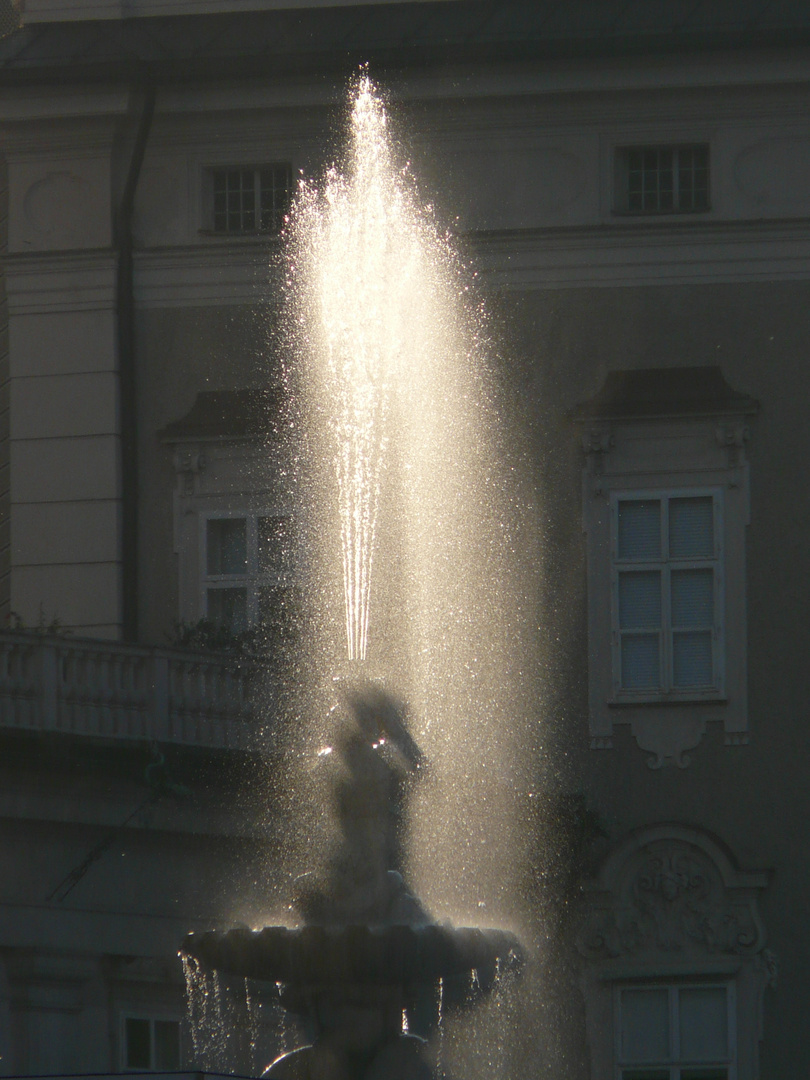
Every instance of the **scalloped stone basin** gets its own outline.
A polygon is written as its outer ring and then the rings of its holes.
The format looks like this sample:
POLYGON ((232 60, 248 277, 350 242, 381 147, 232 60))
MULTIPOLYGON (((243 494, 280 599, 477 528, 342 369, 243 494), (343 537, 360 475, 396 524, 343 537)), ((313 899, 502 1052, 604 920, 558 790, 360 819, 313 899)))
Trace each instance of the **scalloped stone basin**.
POLYGON ((255 931, 243 929, 188 934, 182 948, 205 969, 226 972, 240 977, 284 983, 292 987, 338 984, 419 985, 462 981, 467 989, 474 971, 476 988, 485 993, 491 988, 498 971, 517 971, 523 964, 523 951, 516 937, 507 931, 437 925, 412 926, 406 925, 378 926, 359 925, 337 926, 310 925, 292 929, 277 926, 255 931))
POLYGON ((279 984, 280 1003, 286 1010, 303 1017, 313 1042, 278 1058, 264 1071, 265 1080, 434 1080, 440 1074, 426 1038, 408 1034, 403 1029, 403 1014, 433 1014, 424 1032, 429 1035, 446 1007, 467 1007, 494 989, 498 974, 517 973, 525 962, 522 949, 514 934, 495 929, 455 928, 449 925, 325 925, 313 924, 294 929, 275 926, 256 931, 238 929, 186 935, 182 950, 206 970, 279 984))

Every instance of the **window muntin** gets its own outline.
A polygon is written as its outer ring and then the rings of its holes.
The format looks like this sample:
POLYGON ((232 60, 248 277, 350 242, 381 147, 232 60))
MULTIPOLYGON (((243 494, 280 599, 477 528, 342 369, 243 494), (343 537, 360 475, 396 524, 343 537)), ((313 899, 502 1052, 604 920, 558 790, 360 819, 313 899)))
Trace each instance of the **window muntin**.
POLYGON ((648 985, 616 988, 617 1080, 734 1080, 736 1068, 734 1021, 734 987, 732 983, 706 984, 648 985))
POLYGON ((698 213, 709 210, 709 144, 692 145, 632 147, 619 148, 616 152, 616 210, 623 213, 640 214, 698 213))
POLYGON ((678 700, 721 696, 724 688, 722 573, 722 497, 720 489, 615 493, 611 501, 612 545, 613 690, 616 701, 673 699, 678 700))
POLYGON ((124 1016, 122 1026, 122 1066, 125 1071, 154 1071, 163 1072, 179 1070, 181 1062, 180 1043, 180 1021, 175 1019, 135 1016, 124 1016))
POLYGON ((287 162, 256 167, 240 167, 209 170, 212 189, 212 227, 216 233, 237 234, 264 232, 279 233, 291 201, 292 187, 292 168, 287 162))
POLYGON ((270 512, 260 513, 237 512, 226 515, 207 515, 202 518, 201 565, 204 569, 201 584, 201 607, 203 616, 237 634, 256 623, 271 623, 277 619, 291 584, 292 542, 289 516, 270 512))

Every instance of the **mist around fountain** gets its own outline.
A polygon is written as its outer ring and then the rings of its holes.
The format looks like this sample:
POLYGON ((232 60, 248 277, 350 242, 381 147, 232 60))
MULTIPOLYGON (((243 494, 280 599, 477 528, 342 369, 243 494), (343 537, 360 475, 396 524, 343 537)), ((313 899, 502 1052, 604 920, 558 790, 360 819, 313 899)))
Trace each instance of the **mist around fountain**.
MULTIPOLYGON (((521 920, 525 797, 531 783, 535 704, 532 687, 535 545, 527 514, 528 488, 503 415, 493 353, 476 283, 422 197, 394 134, 382 94, 364 74, 351 87, 349 141, 344 157, 316 182, 301 182, 285 243, 288 365, 286 371, 297 459, 295 500, 305 567, 303 634, 308 674, 297 711, 306 730, 292 730, 291 756, 304 770, 293 785, 302 791, 317 751, 328 746, 332 679, 376 679, 408 706, 410 731, 430 765, 412 795, 404 847, 408 884, 436 918, 471 924, 513 926, 521 920)), ((314 834, 328 839, 329 824, 314 810, 302 831, 303 860, 312 859, 314 834)))
MULTIPOLYGON (((269 903, 262 923, 305 924, 303 935, 341 927, 364 933, 383 923, 413 943, 435 937, 437 954, 472 948, 458 970, 473 980, 461 993, 469 1002, 486 998, 473 1014, 454 1011, 460 989, 438 976, 425 1032, 433 1031, 431 1076, 518 1076, 513 1060, 536 1061, 526 1050, 529 1025, 506 991, 511 974, 485 967, 511 945, 497 929, 476 940, 476 930, 452 930, 441 923, 512 930, 532 945, 525 875, 532 838, 525 815, 537 765, 536 622, 537 529, 531 515, 532 487, 506 418, 499 368, 475 280, 417 188, 379 90, 363 73, 351 86, 348 148, 317 181, 302 181, 283 237, 286 430, 301 602, 295 661, 286 675, 284 731, 274 733, 285 770, 274 784, 270 821, 282 835, 283 913, 269 903), (395 778, 398 796, 375 798, 395 778)), ((244 1029, 254 1023, 250 992, 256 935, 250 937, 249 951, 233 965, 235 936, 228 935, 227 960, 215 961, 221 940, 215 934, 186 960, 199 1059, 221 1070, 241 1022, 226 1019, 224 1002, 246 997, 244 1029), (238 975, 235 996, 222 990, 217 969, 238 975), (211 949, 202 967, 194 959, 211 949)), ((268 949, 285 940, 279 926, 265 932, 268 949)), ((425 1004, 401 1012, 403 1033, 425 1004)), ((296 993, 278 983, 280 996, 296 993)), ((284 968, 275 953, 270 968, 284 968)))

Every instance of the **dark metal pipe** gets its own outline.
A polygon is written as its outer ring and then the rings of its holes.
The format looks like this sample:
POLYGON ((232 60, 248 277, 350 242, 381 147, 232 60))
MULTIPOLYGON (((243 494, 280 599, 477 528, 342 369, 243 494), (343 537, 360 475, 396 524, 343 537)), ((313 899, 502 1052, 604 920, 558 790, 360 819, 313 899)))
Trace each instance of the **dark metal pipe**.
POLYGON ((122 627, 124 641, 137 641, 139 624, 138 603, 138 450, 137 371, 135 337, 133 250, 132 221, 136 193, 155 108, 155 87, 150 85, 145 91, 145 96, 124 188, 114 221, 114 241, 118 256, 116 290, 117 336, 120 401, 122 527, 121 551, 122 567, 122 627))

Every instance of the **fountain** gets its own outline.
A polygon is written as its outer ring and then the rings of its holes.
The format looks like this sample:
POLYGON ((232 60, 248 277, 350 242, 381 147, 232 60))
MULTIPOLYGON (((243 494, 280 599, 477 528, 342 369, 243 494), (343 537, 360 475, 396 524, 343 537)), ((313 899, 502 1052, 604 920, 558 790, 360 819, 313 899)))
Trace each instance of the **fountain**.
POLYGON ((514 932, 479 927, 482 912, 510 905, 514 853, 488 841, 493 827, 506 837, 511 793, 519 787, 520 769, 506 733, 521 704, 513 671, 521 664, 514 623, 524 598, 506 569, 514 543, 515 497, 501 498, 496 415, 479 355, 486 344, 480 320, 457 296, 464 291, 456 257, 418 200, 406 169, 395 167, 382 98, 364 74, 353 88, 351 151, 345 168, 328 171, 322 188, 302 183, 286 241, 288 337, 293 357, 287 371, 290 431, 294 432, 300 541, 307 553, 309 607, 303 617, 307 675, 294 711, 310 723, 292 732, 291 788, 318 788, 318 813, 306 824, 302 869, 289 888, 296 924, 188 935, 182 951, 194 969, 278 984, 283 1009, 302 1018, 312 1041, 275 1061, 266 1074, 274 1080, 427 1080, 443 1071, 426 1039, 450 1011, 468 1009, 522 967, 524 953, 514 932), (475 925, 457 927, 433 917, 442 876, 461 915, 472 892, 475 925), (484 865, 491 871, 489 893, 480 884, 484 865), (414 708, 412 720, 393 685, 414 708), (406 876, 421 883, 418 891, 405 887, 406 876), (408 1029, 417 1015, 422 1038, 408 1029), (332 566, 343 566, 337 587, 332 566), (328 836, 316 839, 325 820, 328 836))
POLYGON ((205 969, 280 984, 283 1008, 303 1017, 315 1037, 313 1044, 280 1057, 265 1074, 273 1080, 392 1077, 408 1080, 434 1076, 429 1049, 421 1037, 403 1032, 403 1017, 426 1011, 440 986, 443 1009, 470 1005, 492 989, 498 978, 519 969, 523 955, 517 939, 508 932, 436 925, 405 886, 396 866, 399 842, 397 822, 406 771, 421 767, 420 752, 407 732, 396 703, 378 687, 369 685, 346 692, 346 705, 337 721, 329 759, 333 812, 344 837, 324 875, 304 874, 295 883, 294 905, 304 924, 292 930, 279 925, 254 931, 240 929, 187 936, 183 950, 205 969))

